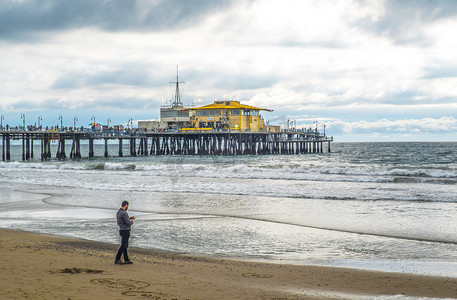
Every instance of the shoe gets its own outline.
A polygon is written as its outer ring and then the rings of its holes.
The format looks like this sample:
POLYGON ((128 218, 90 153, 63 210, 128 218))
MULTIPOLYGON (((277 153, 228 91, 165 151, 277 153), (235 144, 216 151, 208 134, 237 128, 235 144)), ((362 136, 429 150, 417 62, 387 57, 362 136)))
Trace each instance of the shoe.
POLYGON ((119 265, 123 265, 124 263, 120 260, 115 260, 115 262, 114 263, 119 265))
POLYGON ((123 263, 126 264, 132 264, 134 263, 130 260, 127 260, 123 263))

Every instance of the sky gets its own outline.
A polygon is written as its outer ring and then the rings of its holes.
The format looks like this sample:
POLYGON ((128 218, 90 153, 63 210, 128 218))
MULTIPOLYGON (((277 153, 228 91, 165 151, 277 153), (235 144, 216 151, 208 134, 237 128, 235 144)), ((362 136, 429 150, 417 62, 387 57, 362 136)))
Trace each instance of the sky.
POLYGON ((318 127, 337 141, 457 141, 457 0, 399 0, 395 1, 327 0, 218 0, 130 0, 0 0, 0 110, 3 125, 17 126, 22 124, 24 115, 27 124, 36 124, 41 116, 42 125, 87 126, 94 118, 97 123, 125 124, 130 120, 158 119, 161 105, 169 104, 174 95, 174 87, 169 81, 176 81, 176 69, 178 65, 182 100, 185 105, 205 105, 218 100, 237 100, 246 104, 274 110, 262 114, 270 124, 285 126, 287 120, 292 120, 298 128, 318 127))

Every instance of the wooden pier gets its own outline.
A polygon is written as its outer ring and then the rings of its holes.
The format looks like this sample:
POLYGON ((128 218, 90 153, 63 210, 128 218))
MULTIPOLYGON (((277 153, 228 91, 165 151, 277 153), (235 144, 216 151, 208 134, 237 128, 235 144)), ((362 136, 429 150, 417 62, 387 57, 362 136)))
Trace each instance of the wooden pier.
POLYGON ((265 155, 272 154, 283 155, 314 153, 323 153, 326 147, 326 152, 330 152, 333 139, 314 131, 295 131, 268 133, 250 132, 159 132, 144 133, 138 132, 130 134, 121 133, 74 132, 26 131, 0 131, 2 143, 2 161, 11 161, 11 141, 20 140, 22 144, 22 160, 26 161, 34 158, 33 146, 35 141, 41 143, 41 160, 47 160, 54 157, 58 159, 66 159, 68 150, 65 144, 72 142, 68 157, 73 160, 85 157, 90 158, 94 157, 94 140, 103 140, 105 146, 104 157, 115 156, 121 157, 126 156, 169 155, 265 155), (109 140, 117 140, 119 144, 119 151, 114 155, 108 151, 108 144, 109 140), (87 141, 89 146, 87 156, 83 156, 81 152, 81 141, 87 141), (57 143, 57 150, 54 156, 51 152, 51 142, 57 143), (125 140, 129 145, 129 153, 123 153, 123 146, 125 140))

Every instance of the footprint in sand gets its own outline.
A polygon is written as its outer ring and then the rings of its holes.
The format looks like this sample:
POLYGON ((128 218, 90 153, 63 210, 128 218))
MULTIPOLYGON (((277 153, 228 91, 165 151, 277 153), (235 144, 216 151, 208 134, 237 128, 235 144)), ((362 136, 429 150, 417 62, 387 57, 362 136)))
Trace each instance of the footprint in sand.
POLYGON ((99 270, 82 268, 72 267, 74 268, 67 268, 59 270, 57 271, 61 273, 74 274, 84 273, 93 274, 100 274, 104 272, 103 270, 99 270))
POLYGON ((114 288, 126 290, 136 290, 145 288, 150 286, 150 283, 142 281, 133 280, 125 279, 105 278, 102 278, 98 279, 93 279, 89 281, 94 284, 99 284, 107 286, 111 288, 114 288))
POLYGON ((162 299, 163 296, 167 296, 166 295, 159 293, 152 292, 148 291, 123 291, 121 294, 124 296, 138 296, 145 297, 153 299, 162 299))
POLYGON ((244 273, 241 275, 245 277, 256 278, 272 278, 273 276, 274 275, 265 274, 249 273, 244 273))

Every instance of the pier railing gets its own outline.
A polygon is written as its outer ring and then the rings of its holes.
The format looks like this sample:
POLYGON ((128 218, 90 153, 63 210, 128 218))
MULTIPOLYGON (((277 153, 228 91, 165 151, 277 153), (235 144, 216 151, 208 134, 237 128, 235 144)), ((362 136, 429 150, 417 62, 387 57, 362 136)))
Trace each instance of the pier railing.
POLYGON ((94 140, 104 140, 105 147, 104 157, 110 156, 108 149, 108 141, 117 140, 119 144, 119 149, 116 156, 122 157, 126 155, 133 156, 162 155, 253 155, 323 153, 326 144, 328 153, 332 151, 330 145, 333 139, 315 131, 254 132, 232 132, 222 131, 200 132, 146 132, 134 131, 125 133, 115 132, 65 131, 0 131, 2 139, 2 161, 11 161, 11 141, 18 140, 22 142, 22 160, 26 161, 34 158, 34 142, 40 142, 40 150, 41 160, 51 159, 53 156, 58 159, 67 159, 67 144, 71 143, 69 157, 73 159, 82 158, 81 147, 81 141, 88 142, 88 155, 83 157, 94 158, 94 140), (123 144, 126 140, 130 145, 128 153, 124 154, 123 144), (54 156, 51 152, 51 143, 57 143, 57 150, 54 156))

